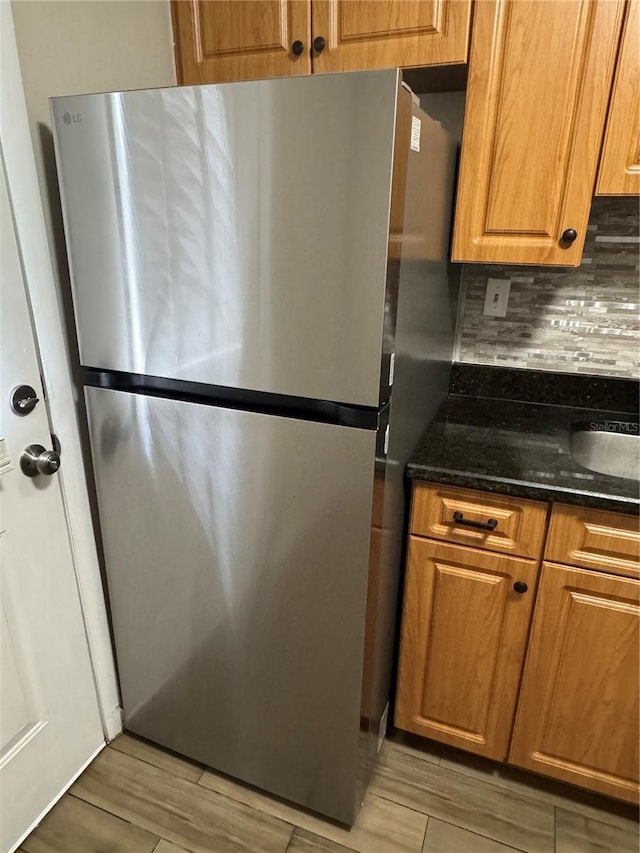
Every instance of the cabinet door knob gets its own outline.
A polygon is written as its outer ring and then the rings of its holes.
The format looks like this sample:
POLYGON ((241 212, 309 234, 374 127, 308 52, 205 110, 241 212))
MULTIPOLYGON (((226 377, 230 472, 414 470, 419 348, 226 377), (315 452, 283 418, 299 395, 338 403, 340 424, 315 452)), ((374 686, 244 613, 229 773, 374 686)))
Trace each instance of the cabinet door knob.
POLYGON ((295 40, 292 44, 291 49, 292 53, 296 56, 298 56, 302 54, 304 50, 304 43, 299 40, 295 40))
POLYGON ((325 39, 321 36, 317 36, 313 42, 313 47, 315 51, 319 53, 323 51, 326 45, 325 39))
POLYGON ((513 586, 514 591, 519 594, 525 594, 528 590, 528 585, 524 582, 516 581, 513 586))
POLYGON ((578 236, 576 230, 572 229, 566 229, 562 234, 561 238, 561 242, 567 247, 571 245, 575 241, 578 236))

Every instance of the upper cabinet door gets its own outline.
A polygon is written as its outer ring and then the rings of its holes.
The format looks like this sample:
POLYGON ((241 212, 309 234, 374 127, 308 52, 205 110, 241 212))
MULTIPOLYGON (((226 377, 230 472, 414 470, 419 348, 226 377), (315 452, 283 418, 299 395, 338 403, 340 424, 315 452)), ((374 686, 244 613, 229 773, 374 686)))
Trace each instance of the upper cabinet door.
POLYGON ((454 261, 564 265, 580 265, 624 7, 618 0, 484 0, 476 3, 452 256, 454 261))
POLYGON ((374 69, 399 66, 420 66, 466 62, 470 19, 470 0, 313 0, 313 73, 374 69))
POLYGON ((310 0, 174 0, 173 6, 176 59, 179 81, 185 85, 308 74, 311 72, 310 45, 310 0))
POLYGON ((609 114, 597 188, 597 195, 631 195, 640 193, 640 0, 632 0, 628 4, 627 14, 609 114))

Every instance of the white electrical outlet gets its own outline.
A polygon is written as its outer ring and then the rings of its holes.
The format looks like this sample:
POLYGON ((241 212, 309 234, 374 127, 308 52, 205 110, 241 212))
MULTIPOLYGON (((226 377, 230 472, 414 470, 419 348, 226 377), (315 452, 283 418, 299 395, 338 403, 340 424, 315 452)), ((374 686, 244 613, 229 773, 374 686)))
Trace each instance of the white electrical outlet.
POLYGON ((507 312, 507 308, 511 284, 510 280, 488 278, 487 282, 483 310, 483 315, 497 317, 505 317, 507 312))

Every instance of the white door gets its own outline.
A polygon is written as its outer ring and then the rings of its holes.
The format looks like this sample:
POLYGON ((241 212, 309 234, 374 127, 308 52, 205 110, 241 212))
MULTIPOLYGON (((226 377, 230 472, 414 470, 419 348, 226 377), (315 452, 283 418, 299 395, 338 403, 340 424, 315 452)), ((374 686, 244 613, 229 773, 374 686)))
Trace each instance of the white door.
POLYGON ((60 487, 57 474, 28 477, 21 471, 20 458, 23 448, 36 443, 50 450, 52 442, 11 211, 4 172, 0 169, 0 434, 5 440, 6 456, 0 458, 0 852, 12 851, 30 829, 101 747, 104 741, 60 487), (32 412, 20 416, 11 411, 11 391, 22 383, 33 387, 39 400, 32 412))

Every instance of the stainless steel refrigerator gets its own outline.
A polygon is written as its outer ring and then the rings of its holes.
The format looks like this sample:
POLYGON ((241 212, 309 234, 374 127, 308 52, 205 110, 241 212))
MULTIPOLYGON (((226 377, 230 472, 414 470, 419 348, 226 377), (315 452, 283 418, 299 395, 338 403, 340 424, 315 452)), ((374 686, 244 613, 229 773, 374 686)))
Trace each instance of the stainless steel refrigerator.
POLYGON ((404 507, 403 468, 425 425, 446 392, 452 346, 454 290, 446 268, 456 148, 441 126, 424 114, 397 70, 55 98, 52 102, 55 146, 125 728, 239 779, 345 823, 353 823, 385 727, 392 675, 404 507))

